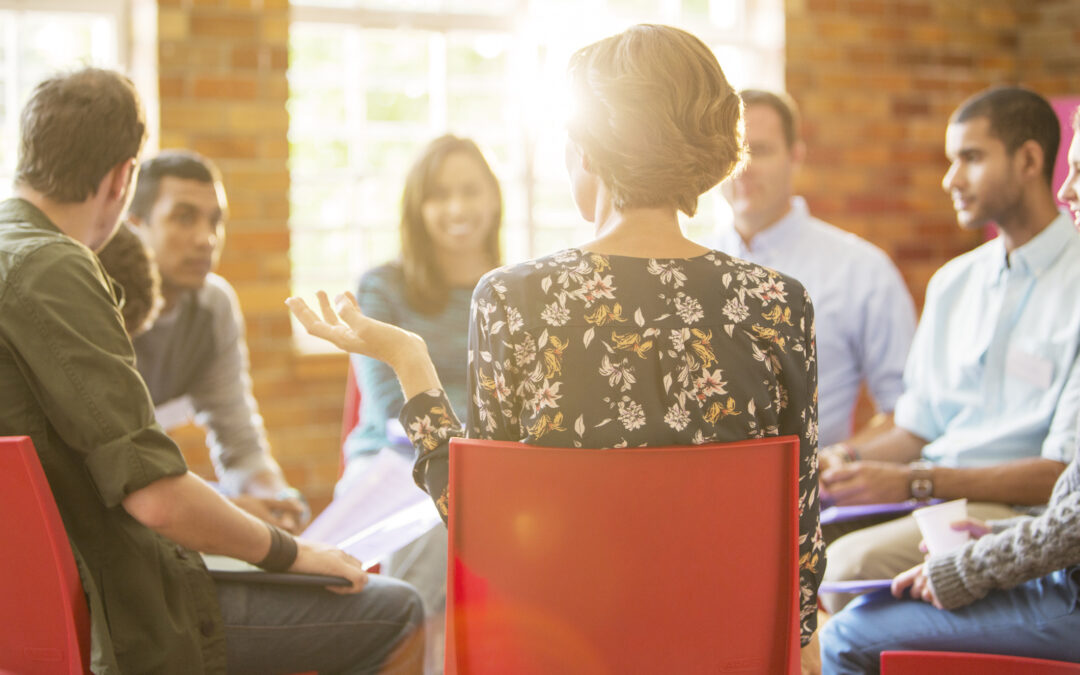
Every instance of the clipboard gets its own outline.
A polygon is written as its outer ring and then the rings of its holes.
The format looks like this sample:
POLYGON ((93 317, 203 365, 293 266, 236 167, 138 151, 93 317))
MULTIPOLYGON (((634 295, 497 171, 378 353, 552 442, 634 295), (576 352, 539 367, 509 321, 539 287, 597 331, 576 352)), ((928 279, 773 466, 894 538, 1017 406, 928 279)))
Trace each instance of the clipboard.
POLYGON ((818 589, 818 593, 864 593, 891 588, 892 579, 876 579, 874 580, 859 580, 847 581, 825 582, 821 583, 818 589))
POLYGON ((341 576, 287 572, 269 572, 247 562, 225 556, 201 553, 201 555, 212 579, 220 581, 246 583, 277 584, 299 586, 350 586, 352 582, 341 576))

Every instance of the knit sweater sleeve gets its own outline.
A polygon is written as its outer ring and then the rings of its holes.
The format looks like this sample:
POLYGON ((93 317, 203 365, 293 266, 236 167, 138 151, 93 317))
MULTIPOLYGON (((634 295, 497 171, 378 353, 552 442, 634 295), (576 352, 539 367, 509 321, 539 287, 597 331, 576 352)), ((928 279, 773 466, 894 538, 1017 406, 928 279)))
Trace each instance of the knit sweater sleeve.
POLYGON ((992 589, 1006 589, 1080 562, 1080 467, 1075 460, 1062 475, 1049 508, 1039 516, 1017 519, 1013 526, 1001 532, 986 535, 949 554, 931 557, 927 562, 927 572, 938 600, 947 610, 962 607, 983 597, 992 589))

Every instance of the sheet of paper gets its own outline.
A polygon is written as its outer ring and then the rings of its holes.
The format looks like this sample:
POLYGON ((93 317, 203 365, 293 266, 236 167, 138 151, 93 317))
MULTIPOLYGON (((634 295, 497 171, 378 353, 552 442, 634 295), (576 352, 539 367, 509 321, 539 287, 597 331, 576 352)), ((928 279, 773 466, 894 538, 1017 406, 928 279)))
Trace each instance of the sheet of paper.
POLYGON ((155 416, 158 422, 165 431, 188 424, 194 419, 195 411, 190 397, 182 396, 163 403, 155 408, 155 416))
POLYGON ((416 486, 412 478, 412 462, 401 454, 390 449, 384 449, 357 463, 353 463, 330 504, 301 535, 306 538, 340 547, 368 565, 379 561, 442 522, 430 497, 416 486))

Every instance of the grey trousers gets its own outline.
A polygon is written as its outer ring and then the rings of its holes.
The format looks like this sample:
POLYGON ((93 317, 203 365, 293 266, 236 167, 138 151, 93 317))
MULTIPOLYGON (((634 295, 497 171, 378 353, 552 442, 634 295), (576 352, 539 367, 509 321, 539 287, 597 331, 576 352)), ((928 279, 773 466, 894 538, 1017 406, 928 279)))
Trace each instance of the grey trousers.
POLYGON ((270 584, 217 582, 216 587, 225 629, 228 672, 266 675, 305 672, 363 674, 375 673, 416 674, 422 673, 424 646, 422 602, 413 587, 397 580, 371 574, 366 587, 358 594, 340 595, 321 588, 270 584))
POLYGON ((445 616, 447 581, 448 534, 446 526, 440 523, 423 535, 390 556, 383 566, 383 573, 406 582, 417 589, 424 603, 426 619, 425 630, 427 641, 424 672, 428 675, 438 675, 443 672, 445 632, 445 616))

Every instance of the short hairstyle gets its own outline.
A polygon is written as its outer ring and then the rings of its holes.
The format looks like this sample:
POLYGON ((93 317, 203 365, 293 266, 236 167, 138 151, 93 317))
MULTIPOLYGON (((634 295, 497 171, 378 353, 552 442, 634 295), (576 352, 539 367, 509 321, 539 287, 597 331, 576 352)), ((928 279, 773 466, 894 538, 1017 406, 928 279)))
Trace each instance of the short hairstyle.
POLYGON ((39 83, 21 112, 19 153, 14 184, 26 186, 59 203, 76 203, 84 201, 96 192, 105 176, 120 163, 138 157, 147 135, 145 115, 139 96, 130 80, 117 72, 95 68, 85 68, 66 74, 58 74, 39 83))
POLYGON ((989 121, 991 131, 1005 146, 1011 155, 1026 141, 1035 140, 1043 150, 1044 160, 1043 170, 1047 185, 1052 185, 1054 164, 1060 141, 1060 122, 1051 105, 1040 95, 1030 90, 1019 87, 1008 86, 988 89, 969 98, 957 108, 950 119, 950 124, 963 123, 975 118, 984 117, 989 121))
POLYGON ((790 150, 800 139, 800 117, 796 103, 788 94, 757 89, 744 89, 739 93, 745 108, 755 105, 767 106, 776 112, 779 117, 787 146, 790 150))
POLYGON ((127 333, 133 338, 148 329, 159 313, 163 305, 160 276, 152 253, 130 226, 122 224, 108 243, 97 254, 106 272, 123 290, 123 301, 120 307, 127 333))
POLYGON ((578 50, 571 58, 568 71, 575 106, 568 124, 568 133, 591 163, 592 170, 610 190, 615 209, 672 206, 691 216, 696 212, 698 197, 732 173, 744 156, 742 101, 729 84, 714 54, 702 41, 685 31, 669 26, 642 24, 578 50))
POLYGON ((431 140, 416 158, 407 175, 402 196, 400 231, 401 243, 401 264, 404 280, 406 301, 414 309, 424 314, 434 314, 443 310, 450 295, 438 262, 438 252, 425 225, 422 210, 434 187, 435 178, 447 158, 451 155, 460 153, 471 157, 491 184, 497 204, 495 223, 483 245, 493 267, 501 265, 500 233, 502 221, 502 196, 499 182, 479 146, 470 139, 447 134, 431 140))
POLYGON ((221 173, 212 161, 197 153, 184 150, 166 150, 142 163, 128 213, 144 220, 148 219, 158 197, 161 180, 166 177, 171 177, 213 184, 217 189, 223 211, 227 208, 222 183, 221 173))

